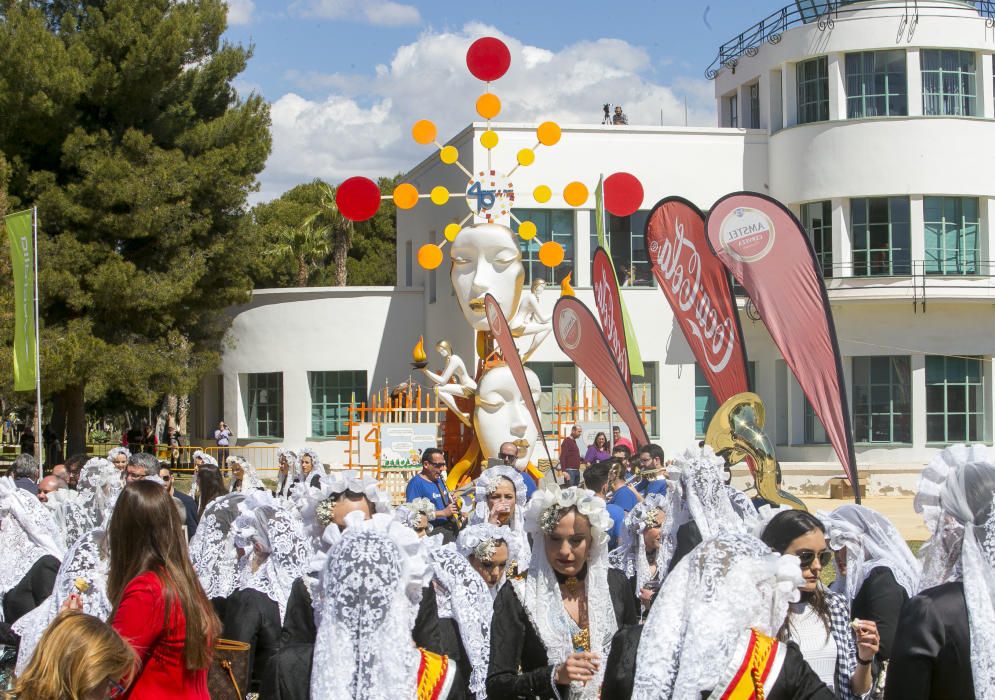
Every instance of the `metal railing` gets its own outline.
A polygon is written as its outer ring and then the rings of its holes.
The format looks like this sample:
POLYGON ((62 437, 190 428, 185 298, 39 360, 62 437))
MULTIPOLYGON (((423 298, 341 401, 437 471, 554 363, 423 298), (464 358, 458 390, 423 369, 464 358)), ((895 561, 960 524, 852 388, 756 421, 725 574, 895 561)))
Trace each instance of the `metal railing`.
MULTIPOLYGON (((775 44, 779 43, 784 32, 795 26, 814 23, 822 31, 833 28, 841 7, 846 7, 848 12, 869 9, 880 9, 873 6, 859 7, 859 0, 800 0, 772 13, 742 33, 721 45, 716 57, 704 72, 708 79, 714 79, 723 68, 729 68, 734 71, 742 56, 753 57, 757 55, 761 46, 766 43, 775 44)), ((904 23, 918 23, 919 10, 930 6, 927 0, 907 0, 904 4, 904 23)), ((972 4, 985 19, 987 28, 995 27, 995 0, 975 0, 972 4)))

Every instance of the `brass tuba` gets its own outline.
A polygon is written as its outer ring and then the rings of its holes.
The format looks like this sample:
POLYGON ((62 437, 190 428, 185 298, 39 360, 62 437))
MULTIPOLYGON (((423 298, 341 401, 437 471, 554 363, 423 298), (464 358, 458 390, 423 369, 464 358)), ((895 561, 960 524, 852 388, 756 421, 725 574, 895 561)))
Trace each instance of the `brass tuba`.
POLYGON ((705 442, 731 465, 745 461, 751 469, 758 494, 763 498, 773 503, 807 511, 805 504, 798 498, 779 488, 780 468, 774 454, 773 446, 763 429, 765 422, 765 407, 759 396, 751 392, 743 392, 728 399, 716 412, 708 426, 705 442))

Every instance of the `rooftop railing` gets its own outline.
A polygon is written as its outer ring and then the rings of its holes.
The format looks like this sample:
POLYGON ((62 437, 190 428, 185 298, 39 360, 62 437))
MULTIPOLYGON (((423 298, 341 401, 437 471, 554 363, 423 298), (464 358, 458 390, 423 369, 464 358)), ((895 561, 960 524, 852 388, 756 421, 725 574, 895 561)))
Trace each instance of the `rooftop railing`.
MULTIPOLYGON (((717 56, 705 71, 707 79, 714 79, 724 67, 734 71, 742 56, 755 57, 764 43, 778 44, 784 32, 795 26, 814 23, 822 31, 833 28, 841 7, 847 7, 847 12, 877 9, 872 5, 860 6, 861 0, 797 0, 796 2, 772 13, 750 28, 720 46, 717 56)), ((913 28, 918 21, 920 9, 931 7, 929 0, 905 0, 903 21, 913 28)), ((995 0, 975 0, 964 4, 973 5, 985 19, 987 28, 995 27, 995 0)))

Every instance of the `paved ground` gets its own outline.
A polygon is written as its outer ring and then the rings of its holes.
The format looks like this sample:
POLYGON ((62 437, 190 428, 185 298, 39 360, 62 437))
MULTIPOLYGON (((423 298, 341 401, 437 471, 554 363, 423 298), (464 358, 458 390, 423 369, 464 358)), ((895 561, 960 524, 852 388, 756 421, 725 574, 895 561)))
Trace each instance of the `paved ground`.
MULTIPOLYGON (((920 541, 928 539, 929 534, 921 518, 913 509, 913 499, 909 497, 899 497, 869 497, 862 499, 862 504, 883 514, 893 522, 907 541, 920 541)), ((820 511, 830 511, 839 506, 853 501, 845 501, 813 496, 801 497, 813 513, 820 511)))

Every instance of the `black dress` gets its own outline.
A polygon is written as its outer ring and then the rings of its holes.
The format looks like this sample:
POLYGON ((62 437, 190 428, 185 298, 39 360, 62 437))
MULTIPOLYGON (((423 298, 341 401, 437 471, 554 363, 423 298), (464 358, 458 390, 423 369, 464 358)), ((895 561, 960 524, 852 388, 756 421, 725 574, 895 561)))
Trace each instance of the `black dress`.
POLYGON ((49 554, 38 558, 18 583, 3 596, 3 607, 4 619, 7 623, 12 624, 25 614, 33 610, 51 595, 53 589, 56 576, 61 565, 59 559, 49 554))
POLYGON ((952 582, 928 589, 911 598, 902 608, 892 648, 885 689, 885 700, 976 700, 971 666, 969 620, 962 582, 952 582))
MULTIPOLYGON (((643 626, 631 626, 619 630, 615 635, 607 663, 601 697, 604 700, 626 700, 631 697, 635 675, 637 653, 643 626)), ((767 700, 835 700, 835 694, 824 684, 810 667, 794 643, 787 643, 785 661, 781 672, 767 696, 767 700)), ((705 691, 702 695, 703 700, 709 697, 710 693, 705 691)))
MULTIPOLYGON (((317 632, 310 593, 303 579, 298 577, 293 584, 280 637, 280 650, 271 657, 263 676, 259 700, 308 700, 310 693, 311 665, 317 632)), ((439 627, 438 610, 434 588, 430 585, 423 589, 421 601, 412 634, 412 638, 416 646, 438 654, 445 654, 439 627)))
POLYGON ((869 574, 854 598, 851 605, 852 616, 856 618, 875 621, 880 637, 880 645, 877 660, 882 661, 890 659, 899 617, 902 607, 908 599, 908 595, 904 588, 897 582, 891 570, 886 567, 875 567, 869 574))
POLYGON ((226 612, 224 619, 223 638, 244 642, 250 644, 249 669, 253 689, 257 688, 272 657, 279 651, 281 634, 280 610, 278 604, 262 592, 252 589, 245 589, 233 592, 227 599, 226 612))
POLYGON ((703 541, 698 527, 694 520, 690 520, 679 527, 676 536, 676 541, 675 550, 668 567, 668 573, 689 553, 703 541))
MULTIPOLYGON (((491 655, 486 688, 488 697, 505 699, 520 698, 540 698, 544 700, 556 697, 556 693, 565 698, 568 687, 560 686, 554 691, 552 680, 553 666, 549 664, 545 647, 513 589, 512 582, 508 581, 500 590, 495 601, 491 632, 491 655)), ((618 628, 637 623, 638 616, 630 584, 622 572, 610 568, 608 572, 608 586, 618 628)))

